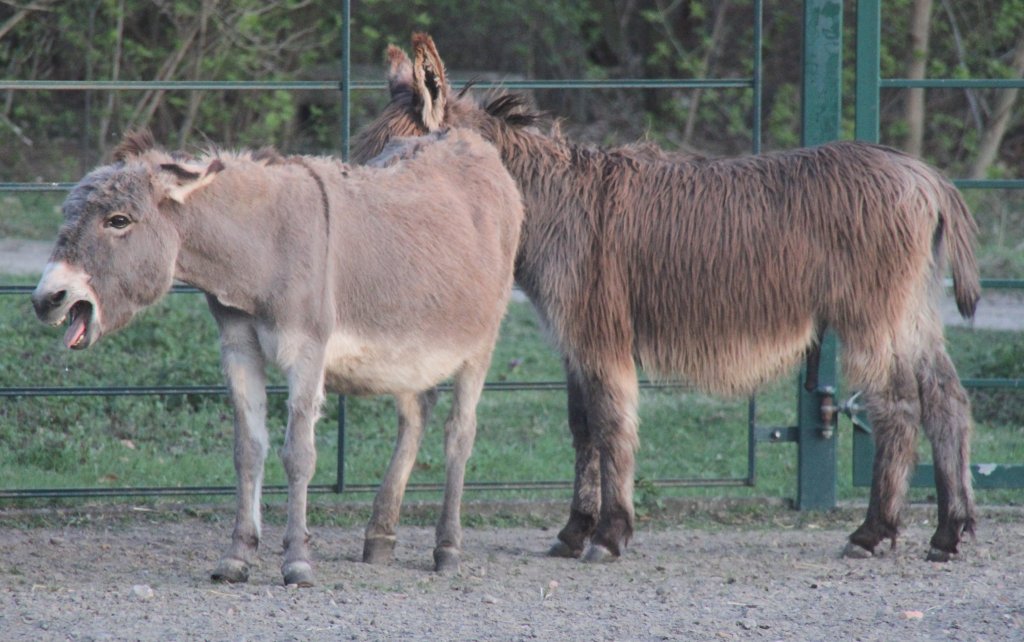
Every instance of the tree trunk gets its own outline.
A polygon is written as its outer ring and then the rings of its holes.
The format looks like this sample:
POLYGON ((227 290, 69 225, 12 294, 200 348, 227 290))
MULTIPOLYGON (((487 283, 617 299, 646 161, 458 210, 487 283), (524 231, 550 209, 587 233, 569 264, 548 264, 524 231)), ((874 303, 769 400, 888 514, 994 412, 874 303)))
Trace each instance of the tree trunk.
POLYGON ((19 8, 17 12, 5 21, 0 27, 0 40, 23 20, 27 17, 34 11, 50 11, 49 7, 55 0, 40 0, 22 8, 19 8))
MULTIPOLYGON (((218 0, 203 0, 200 12, 200 19, 198 39, 193 62, 192 80, 199 81, 201 73, 201 63, 205 54, 207 39, 207 28, 209 16, 216 6, 218 0)), ((187 144, 189 135, 195 122, 204 92, 194 89, 190 94, 188 109, 184 120, 179 131, 179 140, 178 145, 179 149, 184 149, 187 144)))
MULTIPOLYGON (((983 133, 979 146, 978 153, 969 171, 969 177, 973 179, 980 179, 985 177, 988 169, 996 159, 1000 145, 1008 127, 1019 92, 1019 88, 1000 89, 990 125, 983 133)), ((1024 78, 1024 36, 1016 44, 1012 66, 1017 78, 1024 78)))
MULTIPOLYGON (((907 78, 911 80, 924 79, 927 64, 932 6, 932 0, 914 0, 913 10, 910 27, 911 47, 910 58, 907 65, 907 78)), ((921 156, 924 128, 924 88, 913 88, 908 90, 905 115, 908 130, 903 146, 904 150, 914 156, 921 156)))
MULTIPOLYGON (((111 80, 117 81, 119 78, 123 44, 125 0, 120 0, 117 7, 116 38, 111 67, 111 80)), ((114 111, 117 106, 117 91, 109 91, 105 108, 98 127, 97 136, 98 149, 102 150, 106 149, 108 135, 114 111)))
MULTIPOLYGON (((725 16, 729 8, 729 0, 721 0, 715 9, 716 13, 709 42, 701 63, 699 77, 706 77, 711 73, 712 65, 724 32, 725 16)), ((683 140, 684 147, 691 145, 703 91, 700 87, 693 91, 693 97, 688 112, 684 129, 683 140)))

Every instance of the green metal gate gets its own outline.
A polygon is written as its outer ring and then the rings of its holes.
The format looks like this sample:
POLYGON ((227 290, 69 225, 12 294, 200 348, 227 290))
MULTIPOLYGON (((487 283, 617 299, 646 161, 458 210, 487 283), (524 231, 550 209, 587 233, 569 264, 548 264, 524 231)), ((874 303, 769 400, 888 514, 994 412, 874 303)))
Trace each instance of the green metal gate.
MULTIPOLYGON (((754 453, 757 443, 796 442, 798 449, 797 507, 801 509, 826 509, 835 506, 838 474, 836 447, 837 411, 852 414, 851 404, 840 404, 837 358, 840 347, 831 332, 823 340, 816 388, 808 391, 802 384, 797 386, 797 426, 778 428, 756 426, 753 399, 748 424, 748 472, 746 478, 715 480, 659 480, 665 485, 754 485, 754 453)), ((802 143, 811 146, 840 138, 844 3, 840 0, 805 0, 803 18, 802 143)), ((340 2, 342 14, 340 82, 177 82, 117 81, 65 82, 0 80, 0 89, 27 90, 55 89, 60 90, 231 89, 240 90, 271 89, 340 90, 342 154, 348 156, 351 92, 384 89, 384 82, 353 83, 350 71, 350 1, 340 2)), ((1024 87, 1022 81, 956 80, 904 81, 879 78, 880 9, 878 0, 861 0, 857 3, 856 106, 856 138, 864 140, 878 140, 879 90, 884 87, 1024 87)), ((752 152, 761 151, 761 77, 760 72, 762 0, 754 0, 754 66, 751 78, 731 79, 576 81, 536 81, 500 83, 505 89, 728 87, 752 90, 752 152)), ((51 496, 186 494, 232 493, 233 487, 197 487, 193 488, 77 489, 0 489, 0 498, 51 496)), ((200 386, 180 388, 92 389, 26 389, 0 388, 0 398, 32 396, 223 394, 223 387, 200 386)), ((978 488, 1024 486, 1024 465, 973 466, 978 488)), ((870 483, 872 448, 867 425, 860 422, 854 436, 854 483, 860 485, 870 483)), ((375 485, 347 485, 344 478, 344 407, 342 403, 339 421, 337 482, 309 488, 314 492, 371 491, 375 485)), ((1008 181, 957 181, 961 188, 1024 188, 1024 180, 1008 181)), ((965 381, 969 387, 1024 388, 1024 380, 965 381)), ((0 190, 68 189, 70 184, 0 184, 0 190)), ((914 477, 914 484, 931 485, 929 467, 921 466, 914 477)), ((985 287, 1024 287, 1024 282, 982 280, 985 287)), ((24 295, 32 289, 24 286, 0 286, 0 294, 24 295)), ((515 385, 490 384, 488 389, 515 390, 515 385)), ((565 487, 563 481, 525 487, 565 487)), ((548 382, 547 387, 562 387, 561 382, 548 382)))
MULTIPOLYGON (((880 89, 885 88, 1024 88, 1024 80, 968 79, 932 79, 926 80, 884 79, 880 77, 881 10, 879 0, 857 0, 855 105, 856 109, 855 136, 858 140, 877 142, 879 138, 879 119, 880 89)), ((1024 488, 1024 464, 976 463, 971 467, 976 488, 1024 488)), ((870 485, 874 450, 869 424, 861 418, 855 422, 853 461, 853 483, 859 486, 870 485)), ((1024 179, 1009 180, 954 180, 955 184, 962 189, 1024 189, 1024 179)), ((966 379, 961 382, 966 388, 1011 389, 1024 388, 1024 379, 966 379)), ((929 464, 918 465, 911 481, 912 486, 934 486, 934 467, 929 464)), ((1003 288, 1024 289, 1024 281, 1005 279, 982 279, 983 288, 1003 288)))
MULTIPOLYGON (((342 14, 340 76, 338 81, 39 81, 0 79, 0 90, 31 91, 46 90, 69 91, 104 90, 112 91, 179 90, 198 91, 214 89, 240 91, 267 90, 300 90, 339 91, 341 110, 341 155, 347 159, 351 129, 350 119, 352 93, 358 91, 379 91, 387 89, 383 81, 356 81, 351 78, 350 51, 351 1, 341 0, 340 9, 342 14)), ((509 90, 584 89, 604 88, 661 89, 739 88, 752 91, 751 152, 759 153, 761 140, 761 33, 763 0, 754 0, 753 71, 749 78, 635 79, 478 82, 474 85, 479 89, 498 88, 509 90)), ((102 387, 0 387, 0 398, 186 395, 226 395, 224 386, 192 386, 102 387)), ((48 488, 0 489, 0 500, 42 497, 160 496, 231 494, 235 492, 234 486, 207 486, 182 487, 48 488)), ((747 470, 745 475, 727 478, 665 479, 650 480, 656 486, 753 486, 755 479, 755 443, 757 434, 775 432, 770 429, 757 430, 754 424, 754 402, 751 398, 747 435, 747 470)), ((345 477, 345 399, 339 396, 338 445, 335 481, 329 484, 310 484, 310 493, 373 492, 377 484, 350 484, 345 477)), ((545 481, 535 482, 510 480, 503 482, 467 482, 466 489, 485 490, 571 488, 572 481, 545 481)), ((529 383, 488 382, 485 387, 490 391, 544 390, 565 388, 563 381, 529 383)), ((73 183, 0 183, 0 191, 67 191, 73 183)), ((25 297, 33 290, 30 286, 0 284, 0 298, 25 297)), ((444 487, 439 484, 409 484, 409 490, 438 490, 444 487)), ((781 439, 766 435, 764 441, 793 441, 788 428, 781 439)), ((269 485, 264 488, 264 493, 283 493, 286 487, 269 485)), ((287 392, 282 386, 267 389, 270 394, 281 395, 287 392)), ((193 288, 174 287, 172 293, 194 292, 193 288)), ((650 382, 641 382, 641 388, 664 387, 650 382)))

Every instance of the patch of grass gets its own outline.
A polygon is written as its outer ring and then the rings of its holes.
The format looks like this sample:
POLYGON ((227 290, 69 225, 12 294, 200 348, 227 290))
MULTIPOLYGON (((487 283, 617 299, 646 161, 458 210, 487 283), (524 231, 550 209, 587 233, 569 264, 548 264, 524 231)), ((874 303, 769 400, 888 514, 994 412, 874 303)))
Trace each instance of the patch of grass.
MULTIPOLYGON (((0 405, 0 488, 233 485, 231 410, 223 397, 170 395, 145 397, 5 397, 0 405)), ((221 385, 216 329, 200 294, 174 294, 142 315, 127 330, 107 338, 86 353, 69 352, 60 345, 61 331, 36 322, 26 297, 0 297, 0 387, 45 386, 221 385)), ((654 519, 669 498, 794 497, 796 485, 796 445, 758 444, 756 487, 663 488, 650 481, 669 478, 743 478, 747 475, 746 399, 726 400, 675 389, 647 389, 640 394, 641 447, 637 455, 638 501, 643 517, 654 519)), ((480 402, 477 443, 467 471, 467 481, 572 480, 574 455, 566 422, 564 390, 514 392, 488 391, 480 402)), ((347 403, 346 478, 349 484, 378 484, 386 468, 395 438, 396 414, 389 398, 350 398, 347 403)), ((562 379, 560 359, 542 338, 533 312, 526 304, 512 304, 492 364, 489 381, 546 381, 562 379)), ((951 329, 951 350, 963 376, 980 376, 990 362, 1012 361, 1018 334, 951 329)), ((1024 462, 1021 425, 986 414, 987 401, 976 399, 979 420, 974 441, 975 461, 1024 462)), ((440 483, 444 481, 443 421, 450 404, 449 395, 442 395, 424 440, 410 483, 440 483)), ((795 379, 793 375, 766 388, 757 398, 759 425, 795 424, 795 379)), ((313 484, 333 484, 335 477, 338 403, 330 399, 317 432, 318 462, 313 484)), ((273 396, 270 405, 271 454, 267 463, 267 484, 285 484, 285 477, 275 450, 281 445, 286 414, 284 396, 273 396)), ((868 489, 851 487, 851 426, 843 419, 838 440, 840 463, 839 498, 865 501, 868 489)), ((542 491, 479 491, 467 493, 467 499, 568 499, 570 490, 542 491)), ((980 491, 980 502, 1020 502, 1021 491, 980 491)), ((1000 406, 1023 408, 1024 395, 1013 393, 1000 406)), ((439 492, 409 492, 409 501, 439 498, 439 492)), ((318 496, 311 505, 329 507, 338 503, 334 496, 318 496)), ((271 508, 285 502, 281 495, 266 496, 271 508)), ((933 491, 914 490, 913 498, 926 500, 933 491)), ((339 518, 327 514, 310 518, 332 522, 339 518)), ((369 494, 355 496, 365 507, 369 494)))
POLYGON ((7 237, 40 240, 53 240, 62 221, 61 205, 66 195, 62 192, 29 192, 13 193, 9 192, 0 194, 0 210, 4 211, 0 219, 0 237, 7 237))

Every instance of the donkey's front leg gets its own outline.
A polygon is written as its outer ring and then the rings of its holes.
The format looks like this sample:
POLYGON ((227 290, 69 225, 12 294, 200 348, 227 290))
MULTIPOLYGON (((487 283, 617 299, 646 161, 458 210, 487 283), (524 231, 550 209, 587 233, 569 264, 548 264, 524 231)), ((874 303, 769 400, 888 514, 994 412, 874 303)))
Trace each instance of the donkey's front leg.
POLYGON ((221 307, 212 300, 210 306, 218 323, 221 340, 221 358, 234 411, 234 462, 237 479, 236 499, 237 503, 235 523, 230 547, 211 575, 213 581, 244 582, 248 579, 250 566, 255 560, 260 539, 261 527, 260 503, 264 464, 268 449, 268 437, 265 422, 266 414, 265 365, 251 321, 246 315, 221 307))
POLYGON ((435 571, 445 574, 458 573, 462 539, 461 518, 461 505, 466 465, 474 444, 476 432, 476 410, 482 391, 490 361, 490 351, 468 360, 454 380, 452 406, 445 427, 446 481, 442 512, 436 529, 436 544, 434 552, 435 571))
POLYGON ((301 352, 296 365, 286 369, 289 388, 288 406, 289 416, 284 445, 280 452, 288 482, 287 522, 284 539, 284 557, 282 572, 285 584, 306 587, 314 585, 314 578, 309 549, 310 534, 307 528, 306 515, 308 485, 315 471, 316 459, 314 429, 323 400, 324 357, 322 346, 310 346, 301 352))
POLYGON ((431 389, 418 395, 410 393, 396 394, 395 400, 398 417, 398 436, 389 466, 374 501, 372 514, 365 532, 363 561, 374 564, 391 561, 396 540, 396 532, 402 500, 422 439, 423 429, 437 400, 437 389, 431 389))

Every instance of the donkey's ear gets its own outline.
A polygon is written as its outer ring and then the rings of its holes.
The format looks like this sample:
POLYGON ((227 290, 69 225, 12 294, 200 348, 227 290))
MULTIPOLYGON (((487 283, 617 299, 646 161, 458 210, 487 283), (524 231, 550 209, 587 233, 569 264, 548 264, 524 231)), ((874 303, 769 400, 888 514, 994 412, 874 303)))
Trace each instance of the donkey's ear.
POLYGON ((115 161, 124 161, 133 156, 139 156, 150 150, 155 148, 156 144, 152 134, 147 128, 136 130, 130 130, 125 133, 121 141, 113 152, 113 157, 115 161))
POLYGON ((182 204, 195 192, 213 182, 217 176, 225 167, 220 159, 215 159, 205 166, 195 163, 164 163, 159 165, 155 179, 159 188, 158 200, 162 201, 166 199, 182 204))
POLYGON ((444 64, 439 55, 431 37, 424 33, 415 33, 412 38, 414 57, 412 72, 413 80, 413 89, 421 107, 421 120, 428 131, 434 131, 443 127, 447 97, 449 90, 444 64))
POLYGON ((386 53, 388 64, 387 80, 391 97, 394 98, 397 94, 405 92, 412 93, 413 76, 412 63, 406 53, 401 48, 389 43, 386 53))

